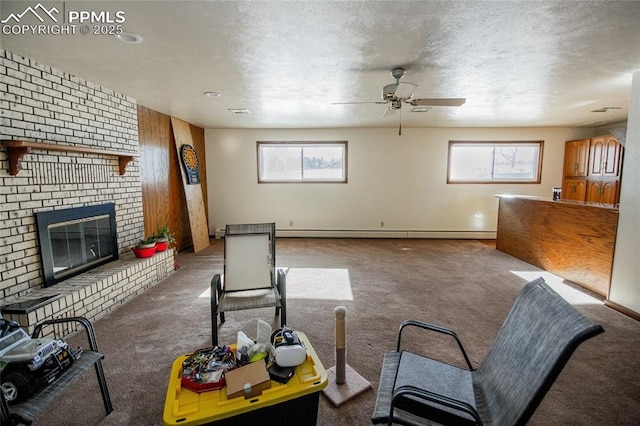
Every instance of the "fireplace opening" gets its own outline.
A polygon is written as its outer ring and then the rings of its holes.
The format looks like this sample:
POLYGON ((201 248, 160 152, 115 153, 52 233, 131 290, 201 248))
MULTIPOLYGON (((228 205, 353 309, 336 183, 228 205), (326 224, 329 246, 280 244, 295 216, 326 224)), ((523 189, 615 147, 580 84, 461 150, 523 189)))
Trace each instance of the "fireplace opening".
POLYGON ((118 259, 118 250, 115 217, 115 203, 108 203, 100 205, 42 212, 36 213, 40 251, 46 288, 78 274, 114 260, 118 259))

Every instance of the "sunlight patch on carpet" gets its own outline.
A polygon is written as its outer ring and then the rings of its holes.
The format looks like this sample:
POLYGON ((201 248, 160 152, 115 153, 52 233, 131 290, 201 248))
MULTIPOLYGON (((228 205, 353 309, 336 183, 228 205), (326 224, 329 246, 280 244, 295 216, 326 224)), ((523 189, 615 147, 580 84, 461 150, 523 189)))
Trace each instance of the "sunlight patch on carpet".
POLYGON ((348 269, 316 268, 289 268, 287 275, 287 299, 335 300, 341 300, 352 301, 353 297, 348 269))
POLYGON ((602 305, 603 301, 586 290, 577 287, 577 285, 556 275, 546 271, 510 271, 514 274, 524 279, 529 282, 538 278, 541 277, 549 284, 549 286, 572 305, 591 305, 595 304, 602 305))
MULTIPOLYGON (((346 301, 353 301, 353 296, 348 269, 322 268, 283 268, 287 270, 286 283, 287 299, 331 300, 346 301)), ((198 298, 210 298, 210 289, 209 287, 199 295, 198 298)))

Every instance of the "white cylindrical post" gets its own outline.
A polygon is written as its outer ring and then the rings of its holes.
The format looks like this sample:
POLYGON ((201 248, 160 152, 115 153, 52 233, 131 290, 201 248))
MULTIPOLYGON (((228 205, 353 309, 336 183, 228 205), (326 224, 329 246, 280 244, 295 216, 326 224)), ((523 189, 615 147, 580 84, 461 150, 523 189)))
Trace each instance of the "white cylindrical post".
POLYGON ((340 385, 345 383, 346 379, 346 322, 345 318, 346 314, 346 308, 342 306, 339 306, 334 309, 335 317, 335 331, 336 339, 335 337, 336 355, 336 384, 340 385))

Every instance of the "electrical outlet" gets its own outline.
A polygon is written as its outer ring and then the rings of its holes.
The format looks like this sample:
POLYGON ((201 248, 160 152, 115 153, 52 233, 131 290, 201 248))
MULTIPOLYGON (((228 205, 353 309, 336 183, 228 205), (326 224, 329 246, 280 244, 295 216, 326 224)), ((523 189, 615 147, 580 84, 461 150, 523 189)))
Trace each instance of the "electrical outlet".
POLYGON ((292 227, 293 225, 293 220, 290 220, 289 222, 289 226, 292 227))
POLYGON ((380 223, 380 227, 384 227, 384 221, 381 221, 380 223))

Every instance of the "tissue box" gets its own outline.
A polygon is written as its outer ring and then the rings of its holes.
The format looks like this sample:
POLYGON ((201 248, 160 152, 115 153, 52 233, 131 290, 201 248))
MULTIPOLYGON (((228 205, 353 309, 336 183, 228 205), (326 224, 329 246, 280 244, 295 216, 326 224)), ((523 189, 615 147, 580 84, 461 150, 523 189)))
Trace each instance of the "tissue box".
POLYGON ((265 362, 260 360, 232 370, 225 373, 225 377, 227 390, 227 398, 229 399, 244 396, 245 399, 260 395, 265 390, 271 388, 271 383, 269 375, 267 371, 265 362))

